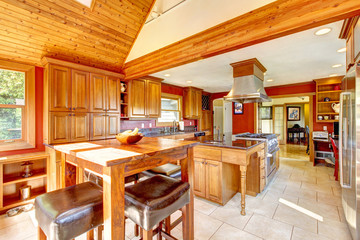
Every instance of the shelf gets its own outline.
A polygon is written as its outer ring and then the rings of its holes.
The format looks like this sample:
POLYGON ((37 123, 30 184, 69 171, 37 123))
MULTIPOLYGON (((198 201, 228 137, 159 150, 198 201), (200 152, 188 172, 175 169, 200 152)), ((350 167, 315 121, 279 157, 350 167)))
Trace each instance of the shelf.
POLYGON ((317 115, 339 115, 339 113, 331 112, 325 112, 324 113, 320 112, 322 113, 318 112, 317 115))
POLYGON ((320 104, 333 103, 340 103, 340 101, 325 101, 327 102, 323 101, 319 101, 318 103, 320 104))
POLYGON ((14 177, 4 178, 3 186, 8 185, 16 183, 25 182, 32 180, 48 177, 46 173, 42 171, 43 172, 36 173, 32 176, 30 177, 24 178, 20 176, 14 177))
POLYGON ((21 200, 20 201, 19 196, 9 197, 4 196, 3 207, 3 208, 7 208, 6 209, 15 207, 29 203, 34 201, 34 197, 35 198, 40 195, 46 193, 46 192, 45 188, 40 189, 42 190, 36 189, 31 191, 31 198, 28 200, 21 200))
POLYGON ((317 120, 317 122, 328 123, 340 122, 338 121, 340 120, 317 120))
POLYGON ((339 93, 343 91, 341 90, 333 90, 329 91, 320 91, 316 92, 319 94, 324 93, 339 93))

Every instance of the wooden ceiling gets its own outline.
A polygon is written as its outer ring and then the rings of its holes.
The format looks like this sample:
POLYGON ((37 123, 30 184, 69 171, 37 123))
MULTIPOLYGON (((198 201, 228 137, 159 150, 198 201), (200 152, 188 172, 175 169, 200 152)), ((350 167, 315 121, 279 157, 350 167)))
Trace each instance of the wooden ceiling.
POLYGON ((86 7, 74 0, 0 0, 0 58, 20 62, 41 65, 40 61, 43 56, 53 57, 59 59, 114 71, 121 71, 126 58, 155 1, 151 0, 95 0, 92 9, 86 7))

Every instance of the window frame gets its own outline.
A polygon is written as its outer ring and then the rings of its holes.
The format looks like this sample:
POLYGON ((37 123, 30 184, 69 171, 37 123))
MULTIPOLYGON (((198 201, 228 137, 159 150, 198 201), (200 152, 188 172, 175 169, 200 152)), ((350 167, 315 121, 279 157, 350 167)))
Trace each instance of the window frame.
POLYGON ((2 60, 0 60, 0 69, 15 71, 24 72, 25 74, 25 105, 23 106, 16 105, 10 104, 9 105, 5 104, 0 105, 1 108, 22 108, 23 113, 22 116, 22 139, 4 140, 0 140, 0 152, 5 151, 17 150, 35 148, 36 143, 35 114, 35 66, 18 63, 2 60))
MULTIPOLYGON (((162 93, 161 96, 161 98, 165 98, 175 100, 179 101, 178 102, 178 110, 166 110, 160 109, 160 114, 162 111, 166 111, 179 112, 179 119, 181 122, 182 118, 182 103, 183 97, 180 95, 171 94, 167 93, 162 93)), ((173 122, 159 122, 159 118, 157 119, 156 120, 156 125, 159 126, 172 126, 173 122)))

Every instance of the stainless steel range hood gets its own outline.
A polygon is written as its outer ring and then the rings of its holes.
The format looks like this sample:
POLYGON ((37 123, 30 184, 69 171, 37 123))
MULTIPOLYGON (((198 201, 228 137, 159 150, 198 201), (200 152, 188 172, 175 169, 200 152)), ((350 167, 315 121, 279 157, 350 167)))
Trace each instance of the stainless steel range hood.
POLYGON ((263 86, 264 74, 266 68, 255 58, 251 59, 231 64, 233 68, 233 75, 234 79, 233 86, 231 90, 228 95, 224 97, 224 100, 235 102, 245 103, 262 102, 268 102, 272 99, 268 97, 263 86))

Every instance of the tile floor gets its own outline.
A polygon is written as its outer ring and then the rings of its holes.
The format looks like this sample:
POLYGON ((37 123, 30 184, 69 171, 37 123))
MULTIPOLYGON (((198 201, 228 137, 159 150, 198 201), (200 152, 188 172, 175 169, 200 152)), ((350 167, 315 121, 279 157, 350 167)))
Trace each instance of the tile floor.
MULTIPOLYGON (((246 202, 247 216, 240 215, 240 194, 235 195, 224 207, 201 199, 195 198, 195 239, 200 240, 252 239, 297 240, 324 239, 344 240, 351 239, 342 211, 340 195, 341 191, 339 184, 333 180, 333 169, 323 166, 313 167, 311 163, 306 161, 282 160, 280 169, 273 180, 268 186, 263 193, 255 197, 246 196, 246 202)), ((36 240, 36 230, 31 219, 32 213, 23 213, 11 219, 0 215, 0 240, 36 240)), ((127 219, 126 234, 126 239, 137 239, 133 234, 133 224, 127 219)), ((172 234, 182 240, 180 225, 173 230, 172 234)), ((180 212, 176 212, 174 217, 179 216, 180 212)))
POLYGON ((309 155, 306 154, 307 145, 291 144, 285 144, 283 145, 279 145, 280 149, 280 157, 281 157, 288 160, 293 159, 304 160, 309 161, 309 155))

